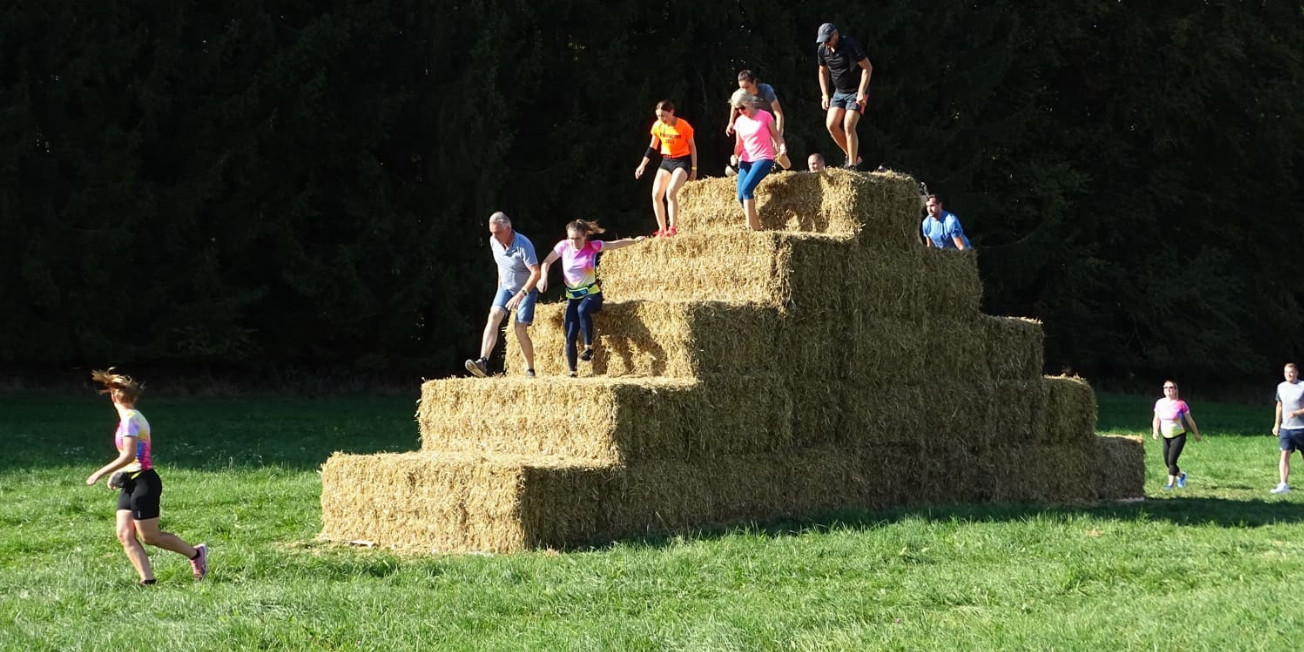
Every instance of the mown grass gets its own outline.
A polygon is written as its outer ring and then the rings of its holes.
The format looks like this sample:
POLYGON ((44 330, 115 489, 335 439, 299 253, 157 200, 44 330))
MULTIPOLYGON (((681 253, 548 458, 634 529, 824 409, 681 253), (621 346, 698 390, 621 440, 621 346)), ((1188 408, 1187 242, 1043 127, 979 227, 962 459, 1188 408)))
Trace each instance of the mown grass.
MULTIPOLYGON (((0 462, 0 640, 3 649, 564 649, 677 650, 824 649, 1296 649, 1304 617, 1293 605, 1304 584, 1304 505, 1297 494, 1274 498, 1276 443, 1267 433, 1272 407, 1193 404, 1205 442, 1189 444, 1183 462, 1192 479, 1188 490, 1163 493, 1159 447, 1147 441, 1148 501, 1084 509, 1018 505, 950 506, 827 515, 814 521, 631 542, 580 552, 416 558, 319 544, 318 466, 331 451, 409 450, 417 446, 413 397, 174 399, 154 396, 140 404, 157 431, 157 459, 166 484, 163 527, 213 547, 213 575, 193 584, 184 558, 154 551, 159 585, 143 591, 113 536, 111 492, 81 484, 87 474, 112 456, 110 437, 115 416, 107 401, 91 396, 22 393, 0 396, 7 453, 0 462)), ((1101 396, 1101 431, 1148 434, 1152 397, 1101 396)))

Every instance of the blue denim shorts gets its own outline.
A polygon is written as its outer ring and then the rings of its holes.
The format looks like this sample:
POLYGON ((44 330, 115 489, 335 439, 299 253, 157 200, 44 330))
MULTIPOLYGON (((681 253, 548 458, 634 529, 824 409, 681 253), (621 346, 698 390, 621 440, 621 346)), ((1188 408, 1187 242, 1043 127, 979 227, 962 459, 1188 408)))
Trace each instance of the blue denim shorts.
POLYGON ((839 91, 835 92, 830 101, 830 108, 841 108, 852 111, 861 112, 861 108, 857 100, 857 93, 845 93, 839 91))
POLYGON ((1280 449, 1284 451, 1293 451, 1297 450, 1304 451, 1304 429, 1293 429, 1279 428, 1279 441, 1280 449))
MULTIPOLYGON (((522 324, 528 325, 532 324, 538 294, 537 290, 531 290, 521 302, 517 304, 515 321, 522 324)), ((493 307, 507 312, 506 303, 519 291, 505 288, 499 288, 494 298, 493 307)))

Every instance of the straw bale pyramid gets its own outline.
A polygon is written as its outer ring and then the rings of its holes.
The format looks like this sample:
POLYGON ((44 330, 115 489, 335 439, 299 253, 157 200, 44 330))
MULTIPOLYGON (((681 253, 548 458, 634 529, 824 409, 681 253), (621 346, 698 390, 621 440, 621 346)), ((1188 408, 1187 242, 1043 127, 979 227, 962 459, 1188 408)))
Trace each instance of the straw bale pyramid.
MULTIPOLYGON (((1038 321, 980 314, 981 287, 974 253, 924 249, 915 238, 922 212, 916 183, 906 175, 834 172, 772 174, 758 189, 763 232, 745 232, 732 180, 708 179, 690 183, 681 192, 680 236, 644 242, 606 255, 600 269, 607 306, 597 318, 596 356, 575 380, 565 376, 561 303, 539 306, 533 329, 538 379, 523 378, 514 337, 508 336, 508 374, 490 379, 456 378, 424 382, 417 413, 422 445, 418 452, 377 455, 334 454, 322 468, 323 537, 429 552, 491 551, 570 546, 747 520, 766 521, 842 508, 976 501, 1079 503, 1142 496, 1143 456, 1139 440, 1095 435, 1095 394, 1080 378, 1043 377, 1043 334, 1038 321)), ((541 251, 551 242, 538 233, 541 251)))

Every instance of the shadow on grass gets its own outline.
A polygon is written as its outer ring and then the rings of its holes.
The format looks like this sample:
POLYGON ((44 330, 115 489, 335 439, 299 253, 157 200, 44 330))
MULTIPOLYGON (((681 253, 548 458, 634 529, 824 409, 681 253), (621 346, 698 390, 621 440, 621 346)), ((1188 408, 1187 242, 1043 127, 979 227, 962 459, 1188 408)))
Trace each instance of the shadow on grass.
POLYGON ((843 531, 869 531, 905 521, 923 521, 945 523, 993 523, 1042 519, 1065 521, 1085 516, 1108 520, 1153 522, 1165 521, 1182 526, 1212 526, 1228 528, 1253 528, 1271 525, 1304 523, 1304 504, 1277 500, 1234 500, 1218 498, 1185 498, 1180 500, 1155 500, 1087 506, 1017 504, 958 504, 905 507, 879 511, 843 510, 818 514, 808 519, 792 519, 765 523, 753 521, 610 541, 594 546, 576 546, 574 550, 599 550, 619 544, 656 548, 678 545, 684 540, 714 540, 744 532, 774 538, 843 531))

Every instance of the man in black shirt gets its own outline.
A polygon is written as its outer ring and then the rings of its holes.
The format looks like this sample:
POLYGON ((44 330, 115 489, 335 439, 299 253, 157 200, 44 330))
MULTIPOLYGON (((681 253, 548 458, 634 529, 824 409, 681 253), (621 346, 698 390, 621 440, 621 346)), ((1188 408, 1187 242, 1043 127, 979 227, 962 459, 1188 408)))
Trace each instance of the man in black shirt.
POLYGON ((823 23, 817 32, 817 59, 819 66, 819 81, 822 93, 822 106, 827 112, 826 125, 835 142, 847 155, 846 167, 855 169, 862 161, 859 152, 859 142, 856 128, 867 103, 868 87, 872 73, 872 65, 858 42, 850 37, 842 37, 833 23, 823 23), (829 87, 830 76, 834 90, 831 96, 829 87))

